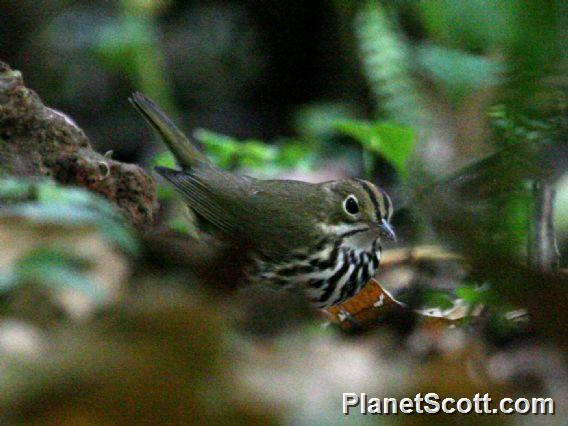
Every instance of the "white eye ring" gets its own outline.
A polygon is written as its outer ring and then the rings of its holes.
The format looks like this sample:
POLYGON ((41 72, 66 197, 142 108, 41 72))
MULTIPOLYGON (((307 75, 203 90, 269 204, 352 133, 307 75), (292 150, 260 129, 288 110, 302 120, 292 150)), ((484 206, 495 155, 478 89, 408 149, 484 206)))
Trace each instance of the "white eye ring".
POLYGON ((356 197, 352 194, 351 194, 344 200, 343 205, 343 207, 346 212, 351 215, 355 215, 359 213, 359 203, 356 197))

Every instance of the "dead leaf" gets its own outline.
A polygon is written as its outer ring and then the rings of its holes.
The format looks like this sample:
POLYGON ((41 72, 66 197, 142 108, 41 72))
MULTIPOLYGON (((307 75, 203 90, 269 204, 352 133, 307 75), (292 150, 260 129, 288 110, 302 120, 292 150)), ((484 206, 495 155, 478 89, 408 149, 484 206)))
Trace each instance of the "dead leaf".
POLYGON ((381 319, 392 316, 401 316, 416 319, 429 327, 442 328, 459 324, 465 315, 465 311, 458 312, 454 309, 443 312, 416 310, 411 309, 403 303, 398 301, 373 278, 357 295, 340 305, 331 307, 326 309, 330 322, 337 324, 345 331, 370 329, 379 325, 381 319))

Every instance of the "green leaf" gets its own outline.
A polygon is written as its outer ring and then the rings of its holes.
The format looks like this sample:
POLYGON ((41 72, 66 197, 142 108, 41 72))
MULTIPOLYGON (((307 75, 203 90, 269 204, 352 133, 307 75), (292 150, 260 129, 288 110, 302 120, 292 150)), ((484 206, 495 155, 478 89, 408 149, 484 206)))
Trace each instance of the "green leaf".
POLYGON ((453 0, 438 0, 436 1, 425 1, 417 2, 418 10, 422 17, 422 21, 431 36, 447 45, 454 47, 462 47, 473 50, 487 49, 492 47, 509 45, 516 35, 514 26, 516 21, 520 2, 512 1, 498 2, 490 0, 472 0, 465 2, 457 2, 453 0))
POLYGON ((76 206, 66 203, 53 202, 46 204, 31 203, 21 204, 10 208, 6 214, 11 214, 21 216, 33 222, 45 224, 61 225, 70 227, 83 225, 93 223, 97 220, 97 216, 96 212, 86 208, 76 206))
POLYGON ((504 67, 499 63, 478 55, 474 55, 457 49, 450 49, 434 45, 426 45, 417 49, 417 59, 420 64, 441 87, 455 104, 459 104, 466 97, 478 91, 501 83, 500 73, 504 72, 504 67))
POLYGON ((261 168, 266 164, 270 164, 275 161, 277 154, 276 149, 261 142, 257 141, 246 141, 242 143, 239 155, 240 159, 239 163, 244 167, 261 168))
POLYGON ((362 61, 362 70, 367 79, 376 104, 382 116, 389 120, 395 120, 406 125, 419 127, 430 120, 430 114, 412 76, 412 53, 409 45, 396 19, 393 19, 390 7, 383 2, 376 0, 367 0, 361 2, 361 7, 356 18, 355 32, 362 61))
POLYGON ((174 155, 169 151, 164 151, 153 156, 150 162, 151 166, 154 167, 161 166, 159 167, 176 168, 176 161, 174 155))
POLYGON ((89 268, 89 261, 85 259, 63 251, 55 251, 47 249, 39 249, 29 254, 18 262, 15 269, 15 275, 18 283, 32 283, 49 286, 56 288, 69 287, 90 295, 91 297, 98 298, 102 296, 102 289, 98 288, 88 279, 82 274, 89 268))
POLYGON ((514 1, 472 0, 468 1, 439 0, 415 2, 427 37, 445 46, 483 54, 497 55, 506 62, 507 74, 510 78, 500 94, 508 106, 520 111, 538 111, 542 105, 537 94, 550 88, 549 79, 563 74, 561 63, 565 56, 564 35, 565 22, 560 18, 566 15, 564 7, 565 2, 532 0, 514 1))
MULTIPOLYGON (((177 167, 176 161, 174 155, 169 151, 164 151, 153 156, 150 162, 152 168, 160 166, 161 167, 165 167, 173 169, 177 167)), ((174 197, 175 191, 173 187, 162 179, 158 179, 157 182, 158 183, 157 190, 157 196, 158 200, 163 201, 170 200, 174 197)))
MULTIPOLYGON (((17 196, 27 191, 28 195, 24 201, 8 206, 0 211, 1 215, 19 216, 36 223, 62 226, 71 228, 85 226, 93 226, 111 243, 116 245, 126 252, 132 254, 136 253, 138 245, 124 219, 106 199, 100 196, 79 188, 72 188, 60 186, 50 180, 35 182, 10 180, 4 188, 3 194, 17 196), (28 199, 35 196, 35 201, 28 199)), ((6 180, 1 180, 0 185, 6 180)))
POLYGON ((239 149, 238 146, 239 142, 235 139, 230 137, 206 130, 201 129, 194 132, 194 137, 202 143, 209 157, 218 165, 222 168, 230 168, 235 166, 235 158, 238 154, 239 149))
POLYGON ((62 250, 38 249, 29 253, 17 263, 16 270, 18 274, 23 275, 50 265, 65 265, 76 270, 81 271, 87 270, 91 266, 92 266, 90 261, 84 258, 62 250))
POLYGON ((563 235, 568 235, 568 176, 566 176, 557 183, 557 193, 555 215, 555 222, 557 225, 558 231, 563 235))
POLYGON ((353 119, 355 115, 354 108, 348 104, 335 102, 328 102, 326 103, 317 103, 303 106, 298 109, 293 118, 295 129, 301 137, 310 140, 314 140, 325 141, 337 134, 336 123, 341 120, 353 119))
POLYGON ((437 291, 431 290, 427 291, 424 297, 424 301, 425 305, 430 306, 434 306, 440 309, 444 310, 452 308, 454 306, 452 298, 448 293, 441 291, 437 291))
POLYGON ((137 50, 152 42, 152 29, 147 21, 143 19, 134 19, 130 17, 125 17, 125 19, 116 19, 111 21, 106 25, 102 27, 92 45, 92 53, 98 59, 109 69, 132 75, 136 73, 136 60, 137 50))
POLYGON ((163 182, 159 182, 157 188, 157 196, 158 200, 163 201, 167 201, 172 200, 175 196, 176 193, 174 189, 170 184, 163 182))
POLYGON ((0 295, 3 294, 10 292, 18 283, 17 278, 14 273, 9 272, 7 273, 1 273, 0 276, 0 295))
POLYGON ((139 252, 140 248, 138 240, 134 238, 130 228, 127 227, 121 222, 107 218, 102 218, 98 222, 99 231, 102 233, 109 242, 115 245, 128 254, 135 255, 139 252))
POLYGON ((347 121, 338 123, 337 127, 340 132, 352 137, 362 144, 365 149, 380 155, 390 163, 400 175, 402 179, 407 179, 409 174, 408 165, 408 160, 414 147, 415 141, 415 136, 414 132, 411 128, 389 123, 374 123, 362 121, 347 121))
POLYGON ((0 179, 0 199, 6 199, 19 200, 29 198, 32 186, 29 181, 7 177, 0 179))
POLYGON ((252 139, 241 141, 234 138, 209 131, 201 129, 194 133, 195 138, 199 140, 203 145, 208 155, 216 164, 225 169, 232 169, 241 167, 267 171, 278 169, 280 167, 296 167, 306 156, 306 150, 295 141, 280 144, 270 145, 258 140, 252 139))
POLYGON ((470 305, 475 305, 479 303, 490 303, 493 299, 493 295, 491 289, 489 285, 476 286, 468 285, 464 285, 456 288, 455 292, 458 297, 470 305))
POLYGON ((300 166, 305 163, 306 158, 309 156, 309 152, 306 152, 306 150, 299 142, 291 141, 281 146, 280 152, 276 160, 277 165, 284 168, 291 168, 300 166))
POLYGON ((185 234, 189 234, 192 232, 192 228, 190 224, 187 219, 177 218, 175 218, 168 221, 167 224, 170 229, 177 232, 185 234))

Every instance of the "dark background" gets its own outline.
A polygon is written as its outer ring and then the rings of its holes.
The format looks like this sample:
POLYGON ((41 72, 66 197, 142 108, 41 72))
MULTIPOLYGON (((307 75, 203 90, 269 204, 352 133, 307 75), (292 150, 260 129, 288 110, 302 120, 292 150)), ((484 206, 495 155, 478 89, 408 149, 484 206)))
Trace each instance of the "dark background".
MULTIPOLYGON (((225 2, 203 1, 169 1, 151 13, 159 55, 164 59, 160 73, 170 101, 175 107, 181 124, 187 129, 202 127, 241 138, 257 138, 266 140, 295 135, 294 115, 301 106, 314 102, 338 101, 355 104, 364 112, 371 108, 366 101, 366 87, 357 65, 356 53, 348 36, 352 26, 326 1, 301 1, 277 2, 239 1, 225 2)), ((0 17, 1 54, 4 60, 23 72, 29 86, 35 89, 48 104, 69 114, 86 130, 101 150, 114 149, 118 160, 140 161, 144 158, 139 141, 148 133, 126 101, 132 91, 141 90, 136 74, 145 72, 132 64, 131 51, 144 37, 135 34, 130 41, 123 22, 136 16, 135 9, 124 6, 126 2, 4 1, 0 5, 3 13, 0 17)))

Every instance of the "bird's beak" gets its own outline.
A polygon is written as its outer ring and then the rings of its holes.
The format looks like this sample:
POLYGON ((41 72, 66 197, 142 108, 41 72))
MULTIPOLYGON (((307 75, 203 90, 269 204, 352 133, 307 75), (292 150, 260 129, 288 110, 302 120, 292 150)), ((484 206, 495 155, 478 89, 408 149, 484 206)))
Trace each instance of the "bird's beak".
POLYGON ((385 220, 384 218, 379 226, 379 232, 380 236, 388 240, 392 241, 396 241, 396 235, 393 229, 390 224, 385 220))

